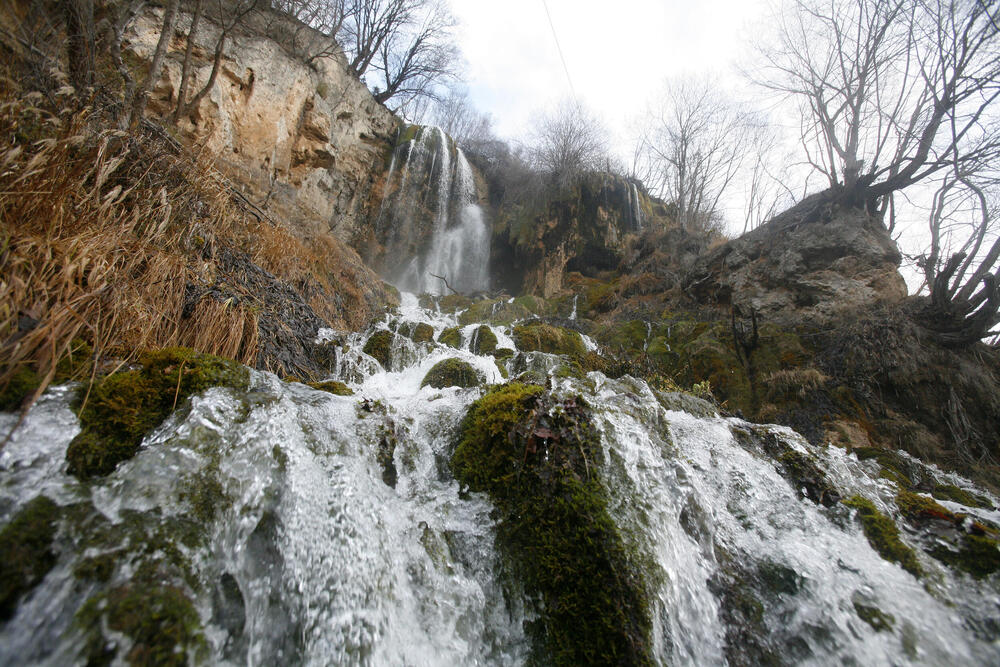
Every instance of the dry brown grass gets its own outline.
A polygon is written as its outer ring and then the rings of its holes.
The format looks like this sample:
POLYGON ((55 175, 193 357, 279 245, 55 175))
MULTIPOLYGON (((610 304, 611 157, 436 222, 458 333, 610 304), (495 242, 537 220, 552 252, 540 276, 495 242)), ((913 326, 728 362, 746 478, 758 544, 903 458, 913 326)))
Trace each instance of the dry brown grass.
POLYGON ((186 156, 167 141, 151 136, 132 136, 102 128, 102 114, 90 108, 79 108, 70 89, 56 94, 64 108, 54 108, 37 92, 21 96, 16 84, 9 79, 0 81, 0 195, 0 389, 20 368, 32 368, 44 379, 38 393, 54 378, 57 361, 66 355, 74 338, 91 342, 97 359, 115 358, 126 363, 142 350, 172 345, 183 345, 253 365, 258 362, 258 313, 251 294, 222 302, 205 297, 184 313, 186 286, 212 285, 218 270, 213 259, 216 246, 227 245, 247 253, 252 261, 308 295, 319 316, 340 325, 343 315, 326 295, 338 290, 344 298, 362 298, 340 286, 358 280, 358 264, 332 241, 310 248, 285 230, 246 212, 210 167, 186 156))

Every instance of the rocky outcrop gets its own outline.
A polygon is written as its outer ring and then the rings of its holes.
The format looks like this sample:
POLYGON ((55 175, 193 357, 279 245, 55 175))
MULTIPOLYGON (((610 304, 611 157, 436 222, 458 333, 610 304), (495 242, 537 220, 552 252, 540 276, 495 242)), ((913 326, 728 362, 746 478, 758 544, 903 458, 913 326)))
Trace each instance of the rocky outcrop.
POLYGON ((495 216, 493 261, 495 282, 510 290, 536 294, 549 298, 563 292, 565 272, 578 272, 586 276, 594 276, 600 272, 618 269, 625 255, 629 240, 645 224, 651 224, 657 202, 653 202, 630 181, 612 174, 594 173, 581 176, 573 185, 561 188, 554 186, 500 206, 495 216))
MULTIPOLYGON (((388 165, 390 142, 398 127, 395 117, 372 97, 366 86, 348 73, 342 56, 317 59, 309 64, 289 54, 278 42, 264 37, 267 22, 287 20, 268 14, 254 17, 246 33, 227 39, 221 70, 213 90, 174 127, 176 136, 186 144, 201 147, 215 157, 215 164, 242 187, 249 198, 284 219, 294 221, 305 235, 333 231, 341 240, 349 241, 368 214, 374 191, 388 165)), ((161 77, 154 88, 147 110, 166 120, 175 109, 191 15, 180 14, 161 77)), ((162 9, 148 9, 132 25, 126 36, 127 57, 148 61, 156 45, 162 23, 162 9)), ((203 18, 193 43, 193 78, 188 91, 198 91, 210 77, 219 27, 203 18)))
POLYGON ((818 323, 829 322, 843 314, 876 304, 898 303, 907 296, 906 285, 897 270, 902 256, 881 221, 856 208, 836 205, 828 193, 818 193, 752 232, 724 244, 699 260, 684 281, 685 292, 699 302, 723 305, 733 304, 753 308, 766 319, 774 321, 806 320, 818 323))

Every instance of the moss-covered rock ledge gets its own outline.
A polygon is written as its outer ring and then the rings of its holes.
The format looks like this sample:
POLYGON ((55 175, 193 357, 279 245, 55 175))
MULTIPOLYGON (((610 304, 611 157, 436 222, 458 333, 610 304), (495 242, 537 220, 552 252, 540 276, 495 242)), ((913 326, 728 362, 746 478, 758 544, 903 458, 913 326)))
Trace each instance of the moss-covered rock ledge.
POLYGON ((85 384, 81 387, 74 403, 83 429, 70 443, 66 454, 69 472, 80 478, 104 475, 113 471, 119 463, 135 455, 144 436, 163 421, 174 409, 181 406, 187 398, 214 386, 223 386, 244 390, 249 386, 249 370, 237 362, 179 347, 147 352, 140 357, 140 368, 112 374, 100 379, 91 387, 85 384))
POLYGON ((588 407, 580 397, 559 398, 535 385, 512 383, 492 388, 470 408, 461 426, 459 441, 450 462, 456 478, 473 491, 486 492, 496 505, 498 542, 509 569, 523 582, 527 594, 540 600, 540 623, 533 630, 538 663, 564 665, 598 664, 651 665, 651 622, 646 589, 635 560, 609 515, 607 493, 599 477, 603 457, 597 432, 592 424, 588 407))

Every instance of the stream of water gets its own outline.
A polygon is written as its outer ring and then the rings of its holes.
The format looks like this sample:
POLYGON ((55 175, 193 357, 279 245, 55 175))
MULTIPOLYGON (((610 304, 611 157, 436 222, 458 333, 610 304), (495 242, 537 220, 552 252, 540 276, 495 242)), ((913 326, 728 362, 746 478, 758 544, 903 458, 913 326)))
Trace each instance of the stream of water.
MULTIPOLYGON (((0 626, 0 664, 84 664, 91 643, 79 620, 87 600, 141 578, 151 563, 192 599, 204 636, 194 661, 227 665, 521 665, 530 654, 525 625, 536 613, 495 547, 491 504, 484 495, 463 493, 448 467, 460 421, 483 390, 419 386, 434 363, 453 356, 471 363, 489 383, 528 368, 547 373, 558 367, 560 358, 540 353, 517 353, 500 366, 494 357, 470 352, 475 324, 463 327, 463 350, 394 335, 388 369, 361 351, 370 332, 320 337, 340 341, 335 377, 352 387, 354 396, 337 396, 254 371, 249 392, 215 388, 195 397, 146 438, 139 454, 106 477, 82 483, 66 473, 65 450, 80 427, 69 406, 73 388, 53 387, 39 400, 0 454, 0 526, 6 525, 33 499, 45 495, 64 512, 54 548, 56 563, 0 626), (81 576, 81 565, 107 553, 116 557, 104 577, 81 576), (197 502, 209 488, 209 512, 197 502)), ((878 476, 878 466, 835 447, 813 447, 787 428, 755 425, 718 415, 709 404, 686 395, 656 393, 642 381, 591 373, 585 378, 549 378, 555 393, 581 395, 592 407, 605 455, 602 470, 614 521, 643 559, 652 597, 654 660, 663 665, 755 664, 767 655, 778 664, 931 665, 1000 665, 1000 597, 996 577, 978 580, 943 566, 921 552, 922 580, 882 558, 870 545, 849 507, 817 505, 787 481, 760 443, 770 437, 815 459, 842 496, 861 494, 892 516, 895 484, 878 476), (880 623, 863 620, 864 610, 878 610, 880 623)), ((395 330, 402 323, 427 322, 438 333, 457 324, 457 317, 423 309, 406 293, 401 307, 376 328, 395 330)), ((127 649, 131 639, 105 626, 98 642, 127 649)), ((936 479, 982 493, 964 479, 926 467, 936 479)), ((514 347, 510 327, 492 326, 502 349, 514 347)), ((982 520, 998 522, 997 513, 946 503, 982 520)), ((0 431, 13 429, 17 415, 2 414, 0 431)))

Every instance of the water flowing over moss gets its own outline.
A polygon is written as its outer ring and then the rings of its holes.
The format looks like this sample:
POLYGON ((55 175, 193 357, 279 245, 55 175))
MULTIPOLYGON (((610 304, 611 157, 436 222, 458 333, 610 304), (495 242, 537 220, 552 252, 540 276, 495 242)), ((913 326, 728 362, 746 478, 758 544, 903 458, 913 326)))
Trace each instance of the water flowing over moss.
POLYGON ((89 391, 86 385, 81 387, 77 401, 82 430, 69 445, 66 456, 70 473, 82 478, 108 474, 121 462, 135 455, 144 436, 163 421, 175 408, 181 406, 188 397, 216 385, 245 390, 249 384, 249 372, 245 367, 233 361, 183 348, 167 348, 146 353, 140 357, 141 368, 110 375, 97 382, 89 391))
POLYGON ((39 496, 28 503, 0 533, 0 620, 9 619, 15 610, 18 599, 37 584, 55 564, 55 556, 51 550, 56 531, 59 507, 45 496, 39 496))
POLYGON ((343 382, 339 381, 326 381, 324 382, 314 382, 306 383, 309 387, 336 395, 343 396, 350 396, 354 395, 354 391, 343 382))
POLYGON ((459 442, 450 462, 456 477, 474 491, 486 492, 495 503, 499 517, 498 541, 529 594, 541 597, 541 627, 536 638, 544 645, 542 660, 561 665, 598 664, 650 664, 650 618, 644 585, 633 558, 608 513, 607 494, 599 478, 602 455, 599 440, 582 398, 557 399, 538 386, 513 383, 494 388, 470 407, 461 427, 459 442))
POLYGON ((898 563, 901 567, 915 576, 922 576, 923 572, 917 559, 914 551, 900 540, 899 531, 892 519, 879 511, 872 502, 860 496, 856 495, 841 502, 857 510, 860 518, 865 535, 873 548, 884 558, 889 561, 898 563))

